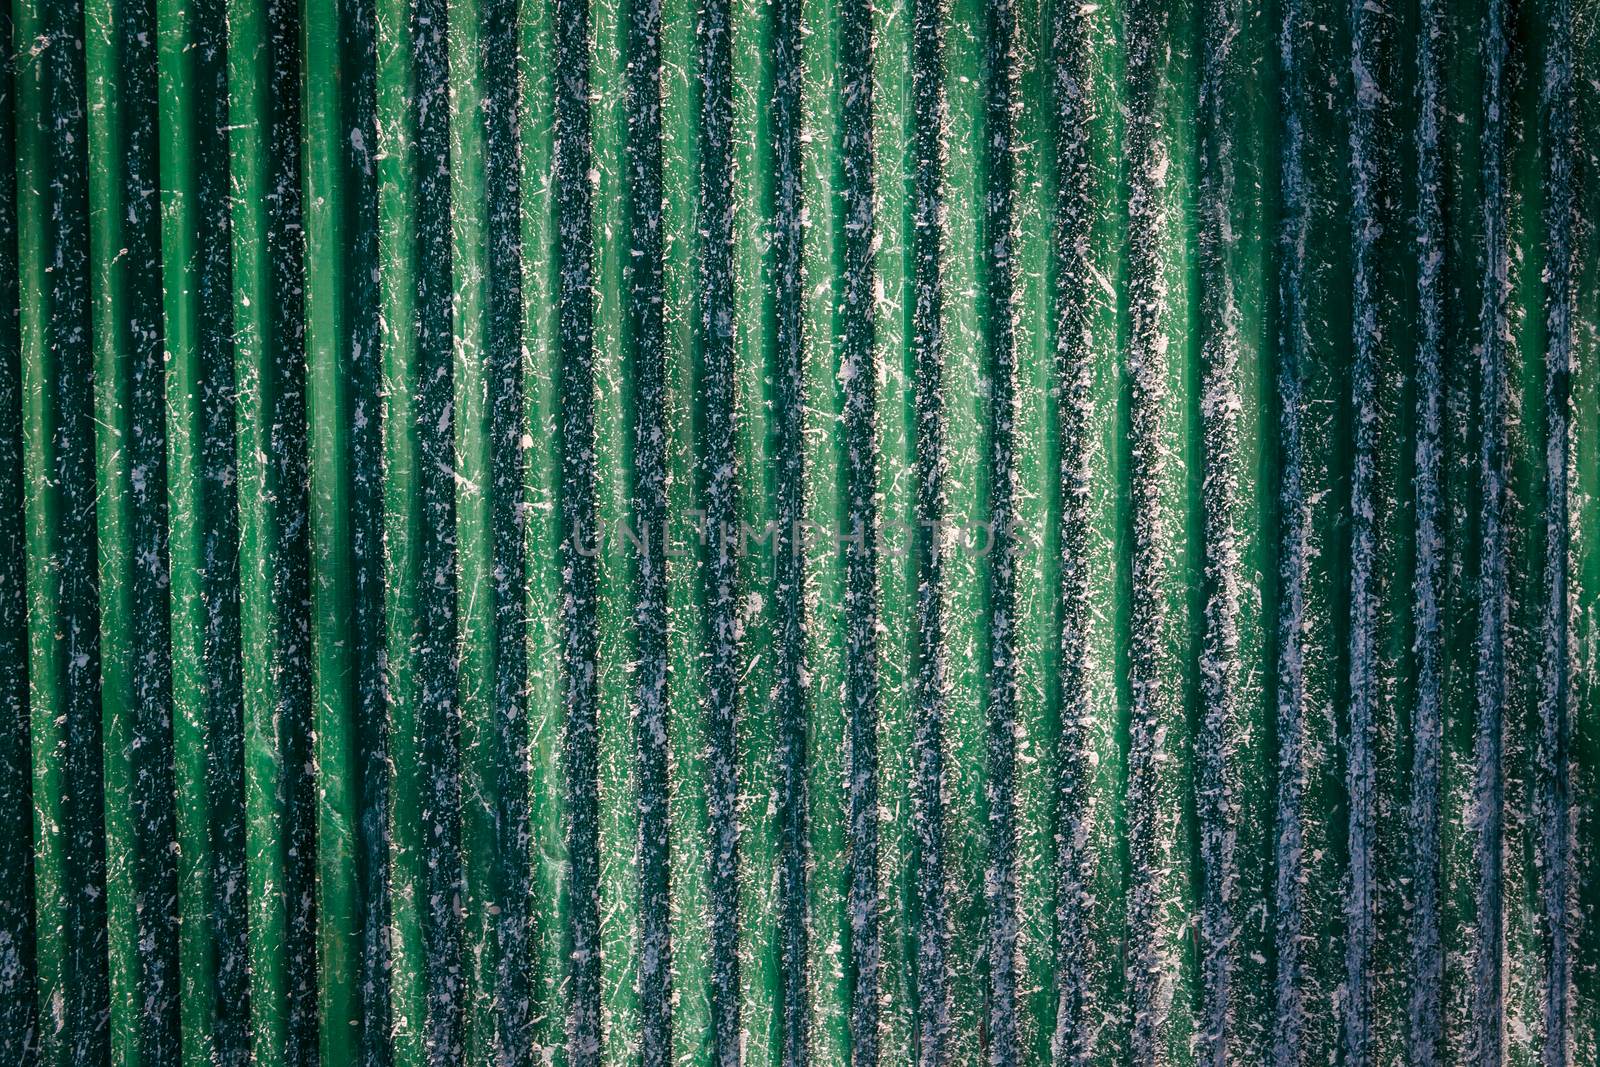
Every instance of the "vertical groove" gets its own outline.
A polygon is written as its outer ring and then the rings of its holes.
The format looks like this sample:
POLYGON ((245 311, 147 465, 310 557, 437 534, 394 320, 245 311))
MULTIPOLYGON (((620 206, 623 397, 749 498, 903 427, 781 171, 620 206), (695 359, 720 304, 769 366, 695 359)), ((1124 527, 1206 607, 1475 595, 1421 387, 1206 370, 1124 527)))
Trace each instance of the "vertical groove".
POLYGON ((1010 1067, 1020 1055, 1017 1013, 1017 903, 1015 774, 1017 682, 1016 583, 1017 551, 1014 407, 1016 383, 1013 185, 1014 172, 1012 126, 1015 107, 1015 15, 1011 0, 999 0, 988 7, 984 60, 986 137, 982 163, 986 174, 982 231, 984 235, 983 270, 987 316, 985 332, 991 430, 988 457, 989 608, 990 618, 986 711, 988 856, 986 876, 988 999, 985 1021, 988 1036, 988 1062, 995 1067, 1010 1067))
POLYGON ((1055 346, 1061 394, 1059 424, 1062 516, 1060 569, 1062 694, 1061 729, 1055 753, 1058 780, 1056 925, 1057 939, 1057 1004, 1053 1054, 1060 1063, 1082 1065, 1093 1053, 1093 991, 1089 979, 1091 949, 1087 924, 1095 857, 1087 846, 1087 823, 1092 817, 1090 749, 1091 710, 1088 686, 1067 680, 1088 655, 1088 629, 1095 609, 1087 561, 1091 535, 1092 394, 1095 364, 1089 306, 1081 297, 1094 282, 1090 248, 1093 231, 1090 127, 1094 114, 1090 85, 1088 29, 1083 12, 1063 3, 1052 6, 1053 94, 1058 185, 1055 225, 1055 346))
POLYGON ((879 987, 882 952, 880 933, 878 802, 878 529, 876 505, 878 450, 875 434, 878 374, 874 327, 874 213, 872 113, 872 12, 865 0, 848 0, 841 8, 839 53, 842 132, 844 255, 841 299, 843 320, 839 373, 844 385, 845 515, 845 707, 848 720, 849 926, 852 1063, 872 1067, 878 1062, 879 987))
POLYGON ((783 1067, 802 1067, 809 1062, 807 961, 810 951, 807 926, 809 813, 808 766, 808 706, 805 683, 806 585, 798 537, 804 515, 805 455, 802 443, 804 394, 803 281, 803 216, 801 162, 802 29, 800 0, 774 0, 772 49, 774 54, 772 255, 775 284, 776 408, 775 454, 778 464, 775 593, 779 613, 775 694, 779 726, 778 760, 780 957, 783 1067))
POLYGON ((501 787, 509 809, 501 817, 497 846, 508 871, 502 915, 502 952, 496 986, 505 1003, 498 1062, 514 1066, 533 1063, 530 1041, 533 1020, 526 982, 533 918, 528 866, 531 831, 527 804, 529 743, 527 730, 528 626, 523 590, 527 581, 525 484, 521 262, 521 205, 517 181, 521 151, 517 90, 517 0, 487 0, 482 11, 482 46, 477 73, 485 88, 485 183, 489 199, 486 216, 488 294, 486 301, 487 384, 490 392, 496 633, 495 716, 507 762, 501 787))
POLYGON ((727 1067, 740 1060, 739 965, 737 954, 737 858, 738 836, 735 723, 738 664, 737 615, 737 549, 738 525, 733 381, 733 200, 727 177, 732 173, 732 83, 731 30, 728 0, 710 0, 701 12, 700 35, 701 125, 699 234, 702 244, 699 321, 701 419, 700 475, 706 537, 703 595, 708 628, 704 658, 706 703, 708 815, 711 829, 709 906, 711 1009, 715 1062, 727 1067))
POLYGON ((911 343, 913 350, 916 599, 915 632, 916 675, 912 691, 915 709, 913 813, 916 841, 916 941, 917 1062, 920 1067, 942 1066, 950 1030, 944 798, 944 732, 946 672, 943 607, 944 583, 939 532, 946 511, 942 373, 943 345, 941 275, 944 93, 942 8, 938 0, 912 0, 912 78, 913 136, 912 251, 913 269, 911 343))
POLYGON ((0 9, 0 1058, 30 1067, 37 1060, 39 1035, 35 967, 35 910, 28 690, 28 591, 26 587, 26 546, 23 389, 20 336, 16 84, 12 5, 0 9))
POLYGON ((564 745, 564 767, 567 779, 567 849, 570 863, 569 980, 566 1023, 567 1056, 571 1067, 597 1065, 601 1042, 598 892, 598 833, 596 683, 597 574, 593 555, 580 551, 580 540, 595 536, 594 443, 593 255, 589 86, 589 14, 586 0, 555 0, 555 210, 558 264, 557 325, 563 638, 561 648, 567 715, 564 745))
POLYGON ((1383 341, 1377 259, 1382 220, 1384 146, 1378 142, 1379 110, 1383 103, 1379 83, 1384 13, 1351 0, 1352 66, 1355 83, 1350 135, 1352 197, 1351 240, 1353 255, 1353 334, 1352 401, 1355 423, 1355 455, 1351 494, 1350 644, 1349 717, 1345 780, 1349 803, 1348 847, 1351 862, 1346 892, 1345 997, 1341 1009, 1343 1055, 1353 1067, 1362 1067, 1370 1061, 1373 989, 1372 960, 1376 931, 1377 886, 1374 865, 1376 828, 1375 725, 1378 679, 1379 550, 1376 513, 1383 509, 1378 480, 1380 417, 1377 379, 1383 341))
POLYGON ((1504 181, 1507 93, 1504 85, 1507 50, 1505 0, 1490 0, 1485 15, 1485 119, 1482 132, 1483 289, 1479 320, 1478 387, 1480 530, 1482 541, 1473 675, 1475 700, 1473 799, 1467 820, 1473 847, 1475 916, 1471 933, 1471 1025, 1466 1048, 1471 1063, 1485 1067, 1503 1062, 1507 1037, 1504 1030, 1506 933, 1503 901, 1506 673, 1504 643, 1507 633, 1508 561, 1504 510, 1507 490, 1506 391, 1508 272, 1507 202, 1504 181))
POLYGON ((637 848, 640 891, 640 922, 637 947, 642 1067, 668 1067, 672 1058, 672 975, 668 733, 668 614, 665 553, 667 522, 667 427, 665 421, 666 354, 664 345, 661 14, 660 0, 636 0, 629 6, 627 107, 628 221, 632 259, 628 296, 637 408, 635 427, 635 470, 630 513, 643 547, 638 552, 634 617, 637 634, 638 679, 634 687, 635 756, 639 786, 637 848))
POLYGON ((1280 194, 1281 225, 1278 271, 1279 322, 1277 384, 1279 462, 1278 509, 1280 517, 1276 734, 1278 747, 1275 833, 1274 942, 1276 962, 1272 1061, 1275 1067, 1293 1067, 1300 1062, 1303 1016, 1301 947, 1305 931, 1303 865, 1305 832, 1302 815, 1305 787, 1305 680, 1306 564, 1311 532, 1303 462, 1302 409, 1307 327, 1302 315, 1303 254, 1309 226, 1304 163, 1305 139, 1298 99, 1299 76, 1295 68, 1294 35, 1301 21, 1299 0, 1284 0, 1278 37, 1283 119, 1280 194))
POLYGON ((1442 1053, 1443 960, 1441 934, 1441 787, 1443 747, 1444 649, 1441 609, 1444 592, 1440 544, 1446 519, 1442 502, 1444 351, 1443 216, 1440 143, 1441 101, 1438 49, 1443 45, 1442 5, 1435 0, 1422 0, 1417 62, 1418 104, 1417 154, 1419 199, 1417 211, 1419 326, 1415 379, 1418 432, 1416 450, 1416 566, 1413 584, 1416 661, 1416 701, 1412 729, 1412 755, 1409 830, 1411 910, 1407 1054, 1415 1067, 1434 1067, 1442 1053))
POLYGON ((1544 942, 1541 1067, 1565 1067, 1574 1056, 1573 937, 1575 824, 1572 800, 1572 672, 1575 648, 1570 629, 1570 468, 1572 464, 1573 233, 1576 203, 1573 190, 1575 124, 1574 120, 1572 54, 1573 12, 1570 0, 1554 0, 1548 12, 1549 37, 1540 96, 1540 128, 1544 152, 1545 314, 1546 343, 1544 393, 1546 428, 1545 574, 1535 758, 1539 907, 1544 942))

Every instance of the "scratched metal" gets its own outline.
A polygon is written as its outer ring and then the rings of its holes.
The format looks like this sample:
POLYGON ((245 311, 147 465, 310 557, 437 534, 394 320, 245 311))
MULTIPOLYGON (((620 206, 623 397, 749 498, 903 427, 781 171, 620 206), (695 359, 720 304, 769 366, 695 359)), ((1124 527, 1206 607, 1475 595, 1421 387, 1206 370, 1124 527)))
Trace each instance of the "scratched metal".
POLYGON ((690 1067, 838 1065, 1596 1065, 1600 1047, 1600 5, 1588 0, 7 0, 0 7, 0 1064, 57 1067, 690 1067))

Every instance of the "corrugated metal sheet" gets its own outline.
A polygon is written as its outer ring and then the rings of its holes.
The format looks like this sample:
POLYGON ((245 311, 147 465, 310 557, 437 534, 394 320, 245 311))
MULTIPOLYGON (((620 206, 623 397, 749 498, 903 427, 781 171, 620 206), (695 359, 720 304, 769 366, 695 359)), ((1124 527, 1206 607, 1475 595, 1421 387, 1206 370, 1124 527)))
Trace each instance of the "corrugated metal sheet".
POLYGON ((0 1062, 30 1065, 813 1064, 1595 1064, 1600 1015, 1600 8, 1583 0, 9 0, 0 124, 0 1062))

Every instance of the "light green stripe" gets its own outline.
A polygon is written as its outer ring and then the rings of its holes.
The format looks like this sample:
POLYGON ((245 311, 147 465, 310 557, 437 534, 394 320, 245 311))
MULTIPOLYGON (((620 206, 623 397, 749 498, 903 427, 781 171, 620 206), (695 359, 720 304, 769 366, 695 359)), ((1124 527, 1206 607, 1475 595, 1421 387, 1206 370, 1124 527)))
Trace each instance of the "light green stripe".
POLYGON ((984 347, 978 298, 981 270, 983 199, 980 171, 984 136, 981 32, 986 10, 978 0, 961 0, 953 5, 945 38, 946 99, 949 119, 946 143, 943 382, 946 421, 947 517, 944 610, 949 676, 946 722, 946 863, 951 921, 951 1016, 949 1052, 953 1066, 980 1063, 978 1042, 960 1040, 960 1035, 977 1033, 983 1017, 987 977, 982 946, 985 927, 984 880, 988 860, 984 788, 987 766, 984 715, 986 705, 984 561, 965 548, 967 528, 987 521, 987 410, 982 354, 984 347))
POLYGON ((803 43, 802 129, 801 162, 805 211, 803 317, 805 360, 806 517, 820 534, 806 550, 806 670, 813 683, 806 690, 809 713, 807 781, 809 846, 808 867, 808 981, 810 1000, 810 1054, 819 1063, 844 1063, 849 1059, 850 993, 845 981, 847 958, 846 782, 845 761, 847 725, 843 713, 844 554, 836 539, 845 526, 842 436, 843 395, 838 373, 839 307, 843 249, 840 192, 842 131, 838 98, 837 13, 835 0, 806 0, 802 3, 803 43))
POLYGON ((552 5, 546 0, 534 0, 519 7, 520 71, 523 94, 521 109, 525 414, 531 445, 527 450, 528 647, 530 744, 530 816, 532 832, 534 942, 531 980, 535 1051, 556 1067, 565 1064, 565 989, 568 967, 563 948, 569 906, 566 898, 565 785, 559 774, 560 735, 566 717, 561 695, 557 484, 560 471, 556 445, 558 363, 555 336, 554 196, 552 186, 554 143, 552 5))
POLYGON ((1053 343, 1054 145, 1051 133, 1049 3, 1025 0, 1016 6, 1017 99, 1040 102, 1020 109, 1014 119, 1014 142, 1030 149, 1017 156, 1013 199, 1016 269, 1016 523, 1017 723, 1015 789, 1017 812, 1016 880, 1019 936, 1018 1015, 1019 1047, 1024 1063, 1049 1063, 1056 1009, 1055 834, 1057 781, 1055 746, 1059 723, 1059 572, 1059 447, 1055 431, 1057 370, 1053 343))
MULTIPOLYGON (((770 4, 745 1, 731 4, 733 80, 734 223, 736 418, 739 437, 740 515, 759 539, 777 516, 777 457, 774 452, 776 382, 773 279, 768 249, 769 211, 775 185, 771 117, 773 85, 770 4)), ((747 1038, 743 1062, 749 1067, 772 1067, 782 1054, 782 991, 779 967, 781 904, 778 893, 778 753, 781 713, 773 699, 779 611, 775 590, 776 548, 773 540, 745 540, 740 572, 744 634, 739 698, 740 794, 742 802, 739 849, 741 1020, 747 1038)))
POLYGON ((705 762, 704 673, 701 662, 707 628, 701 598, 703 553, 693 512, 698 507, 695 396, 701 243, 695 235, 699 193, 698 5, 687 0, 667 0, 662 12, 663 119, 663 224, 666 376, 665 423, 668 428, 668 538, 678 556, 667 559, 669 631, 669 800, 673 975, 673 1054, 675 1062, 699 1066, 712 1063, 708 862, 710 841, 705 762))
POLYGON ((395 773, 390 788, 392 845, 390 855, 393 1043, 395 1067, 421 1067, 425 1064, 428 1012, 423 925, 427 913, 426 844, 423 816, 430 782, 422 765, 422 738, 419 728, 422 682, 416 650, 423 609, 416 590, 434 577, 423 574, 420 430, 415 400, 421 378, 414 321, 418 278, 415 213, 417 203, 414 101, 416 87, 411 34, 413 5, 409 0, 382 0, 376 5, 379 210, 378 241, 382 291, 384 405, 386 638, 388 662, 390 752, 395 773))
POLYGON ((302 7, 304 142, 303 179, 306 243, 306 333, 312 565, 312 620, 318 793, 317 880, 320 1049, 327 1063, 355 1062, 360 1038, 360 889, 357 883, 359 784, 354 684, 353 563, 349 550, 352 532, 349 333, 352 313, 345 299, 353 283, 350 251, 354 237, 347 224, 349 190, 343 161, 350 137, 343 105, 346 27, 337 0, 304 0, 302 7))
POLYGON ((878 515, 879 586, 878 738, 880 823, 879 858, 881 969, 880 1046, 884 1062, 897 1062, 907 1057, 913 1040, 916 967, 912 908, 915 897, 911 783, 913 779, 916 575, 914 548, 916 480, 913 468, 913 371, 910 341, 912 293, 910 251, 911 226, 912 126, 910 58, 911 4, 906 0, 873 7, 872 79, 876 257, 875 270, 879 286, 873 309, 879 383, 877 387, 878 515))

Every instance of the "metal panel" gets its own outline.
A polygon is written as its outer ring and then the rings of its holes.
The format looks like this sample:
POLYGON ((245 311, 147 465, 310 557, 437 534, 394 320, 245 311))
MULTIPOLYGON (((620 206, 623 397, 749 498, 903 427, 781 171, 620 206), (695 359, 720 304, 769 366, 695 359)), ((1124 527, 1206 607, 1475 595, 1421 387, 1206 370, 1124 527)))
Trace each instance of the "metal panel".
POLYGON ((159 1067, 678 1064, 1595 1063, 1600 1037, 1600 706, 1600 20, 1585 0, 1341 3, 1330 0, 704 0, 10 0, 0 90, 0 1063, 159 1067))

